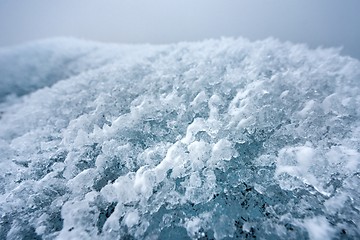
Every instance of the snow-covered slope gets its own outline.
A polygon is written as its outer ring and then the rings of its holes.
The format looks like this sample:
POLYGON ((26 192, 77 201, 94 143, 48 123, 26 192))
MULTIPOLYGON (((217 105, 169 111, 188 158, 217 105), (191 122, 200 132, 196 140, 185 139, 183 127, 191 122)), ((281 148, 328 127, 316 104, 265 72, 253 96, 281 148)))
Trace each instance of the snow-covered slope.
POLYGON ((272 39, 255 42, 239 39, 226 39, 158 46, 139 45, 135 46, 107 45, 71 39, 54 39, 0 50, 0 239, 187 239, 220 239, 227 238, 250 239, 354 239, 360 236, 360 62, 352 58, 340 56, 337 50, 327 49, 310 50, 305 46, 279 42, 272 39))

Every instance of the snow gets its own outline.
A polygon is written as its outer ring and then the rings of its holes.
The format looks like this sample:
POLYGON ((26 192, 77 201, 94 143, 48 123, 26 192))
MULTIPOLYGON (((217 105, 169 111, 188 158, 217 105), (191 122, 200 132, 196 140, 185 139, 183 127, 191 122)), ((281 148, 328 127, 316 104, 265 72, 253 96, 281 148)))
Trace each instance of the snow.
POLYGON ((167 45, 114 45, 64 38, 40 41, 0 50, 0 239, 199 239, 250 239, 255 237, 259 239, 355 239, 360 237, 360 189, 360 61, 339 54, 338 49, 310 49, 305 46, 279 42, 273 39, 251 42, 245 39, 225 39, 167 45))

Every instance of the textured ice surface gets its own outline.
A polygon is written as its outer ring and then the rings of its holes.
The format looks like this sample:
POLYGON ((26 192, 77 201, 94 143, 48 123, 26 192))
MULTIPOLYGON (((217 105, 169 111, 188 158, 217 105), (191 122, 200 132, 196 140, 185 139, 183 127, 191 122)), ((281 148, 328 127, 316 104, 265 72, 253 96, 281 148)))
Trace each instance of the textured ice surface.
POLYGON ((255 42, 239 39, 227 39, 159 46, 129 46, 107 45, 70 39, 57 39, 33 43, 0 51, 0 239, 222 239, 355 239, 360 237, 360 66, 357 60, 339 55, 336 49, 309 49, 305 46, 279 42, 272 39, 255 42))

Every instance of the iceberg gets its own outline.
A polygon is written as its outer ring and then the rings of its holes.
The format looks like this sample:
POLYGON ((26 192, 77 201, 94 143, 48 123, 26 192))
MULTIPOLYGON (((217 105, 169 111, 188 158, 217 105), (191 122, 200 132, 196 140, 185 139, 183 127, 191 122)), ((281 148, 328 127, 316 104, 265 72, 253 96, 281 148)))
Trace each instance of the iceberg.
POLYGON ((236 39, 227 38, 165 45, 127 45, 105 44, 69 38, 60 38, 39 41, 13 47, 0 49, 0 239, 275 239, 357 239, 360 235, 360 61, 339 54, 339 49, 311 49, 304 45, 269 39, 252 42, 242 38, 236 39))

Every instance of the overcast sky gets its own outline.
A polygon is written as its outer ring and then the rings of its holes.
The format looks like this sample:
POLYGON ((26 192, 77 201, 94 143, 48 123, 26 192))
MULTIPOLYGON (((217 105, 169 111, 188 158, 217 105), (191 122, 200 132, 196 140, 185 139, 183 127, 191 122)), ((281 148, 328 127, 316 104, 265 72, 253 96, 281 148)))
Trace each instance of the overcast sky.
POLYGON ((224 36, 235 37, 242 36, 252 40, 263 39, 270 36, 283 40, 306 43, 312 47, 323 46, 344 46, 343 53, 360 59, 360 0, 101 0, 0 0, 0 46, 14 45, 31 40, 60 36, 70 36, 105 42, 134 43, 171 43, 181 41, 191 41, 224 36))

